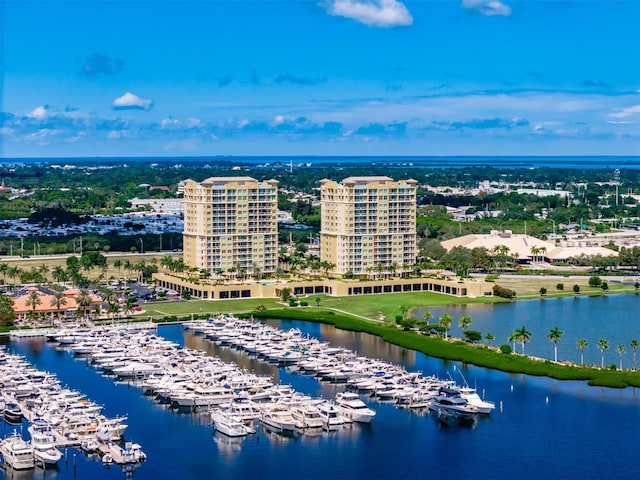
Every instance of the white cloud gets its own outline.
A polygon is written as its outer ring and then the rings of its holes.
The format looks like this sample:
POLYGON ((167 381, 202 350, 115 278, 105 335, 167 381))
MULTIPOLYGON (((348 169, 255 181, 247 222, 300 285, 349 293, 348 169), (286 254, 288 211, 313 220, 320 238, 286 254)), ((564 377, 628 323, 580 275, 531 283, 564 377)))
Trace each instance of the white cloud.
POLYGON ((413 24, 413 19, 410 13, 404 4, 396 0, 328 0, 324 5, 329 14, 349 18, 370 26, 381 27, 407 26, 413 24))
POLYGON ((34 110, 27 114, 27 117, 33 118, 38 120, 42 120, 46 118, 50 115, 50 108, 47 104, 43 106, 39 106, 34 109, 34 110))
POLYGON ((462 4, 463 8, 475 10, 483 15, 490 16, 510 16, 512 12, 512 8, 498 0, 462 0, 462 4))
POLYGON ((238 128, 242 129, 243 128, 248 125, 249 125, 250 121, 246 118, 245 118, 241 120, 237 123, 238 128))
POLYGON ((625 108, 618 112, 612 113, 608 116, 615 118, 623 118, 634 115, 635 114, 640 114, 640 105, 637 105, 625 108))
POLYGON ((277 115, 273 120, 273 124, 277 126, 283 124, 285 120, 283 116, 281 115, 277 115))
POLYGON ((142 110, 149 111, 153 105, 153 100, 149 99, 145 99, 127 91, 124 95, 113 100, 112 108, 118 110, 131 109, 138 110, 142 110))
POLYGON ((5 135, 7 136, 12 135, 16 132, 15 131, 14 129, 9 127, 3 126, 4 127, 0 127, 0 135, 5 135))

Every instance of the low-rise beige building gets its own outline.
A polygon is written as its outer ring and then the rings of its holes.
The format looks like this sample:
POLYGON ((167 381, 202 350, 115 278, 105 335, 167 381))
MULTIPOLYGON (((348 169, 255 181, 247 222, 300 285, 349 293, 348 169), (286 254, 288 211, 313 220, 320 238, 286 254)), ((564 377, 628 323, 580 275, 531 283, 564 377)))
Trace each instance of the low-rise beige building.
POLYGON ((567 246, 560 246, 553 242, 542 240, 525 234, 514 234, 508 231, 493 231, 489 234, 474 234, 466 235, 441 242, 442 246, 448 251, 457 246, 461 246, 469 249, 478 248, 485 248, 490 252, 498 252, 502 247, 506 247, 509 256, 525 262, 546 260, 550 262, 561 261, 566 261, 571 258, 583 256, 587 257, 600 255, 604 257, 617 256, 618 252, 586 241, 575 245, 567 246))
POLYGON ((461 280, 452 278, 401 278, 367 281, 328 279, 322 279, 299 281, 277 281, 273 280, 217 283, 196 283, 184 277, 162 273, 156 273, 153 278, 157 286, 181 292, 186 291, 196 298, 216 300, 251 298, 280 298, 283 288, 289 288, 294 295, 326 294, 332 296, 350 296, 418 292, 430 292, 470 298, 493 295, 493 284, 482 279, 473 278, 461 280))

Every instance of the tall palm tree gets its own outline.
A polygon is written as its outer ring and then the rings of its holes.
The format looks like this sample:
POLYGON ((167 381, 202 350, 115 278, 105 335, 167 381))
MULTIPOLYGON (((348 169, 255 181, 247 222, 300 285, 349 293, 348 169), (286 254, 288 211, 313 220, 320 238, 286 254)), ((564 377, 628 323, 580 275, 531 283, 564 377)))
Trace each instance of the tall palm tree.
POLYGON ((0 263, 0 274, 2 274, 3 278, 3 285, 6 285, 6 278, 9 268, 10 268, 8 264, 6 263, 0 263))
POLYGON ((604 368, 604 353, 609 347, 609 343, 607 339, 601 338, 603 339, 598 340, 597 345, 601 352, 601 368, 604 368))
POLYGON ((131 274, 131 270, 133 269, 133 265, 132 264, 129 260, 125 260, 123 266, 124 268, 127 272, 127 282, 129 281, 131 274))
POLYGON ((32 291, 27 295, 27 299, 25 304, 27 307, 31 307, 31 318, 35 320, 36 314, 36 310, 38 306, 42 304, 42 300, 38 291, 32 291))
POLYGON ((12 279, 12 283, 15 283, 15 279, 19 277, 23 273, 21 269, 19 267, 15 266, 11 266, 7 271, 7 275, 12 279))
POLYGON ((461 317, 459 321, 459 327, 464 330, 465 330, 470 327, 472 323, 472 319, 470 315, 465 315, 461 317))
POLYGON ((67 274, 65 270, 62 266, 58 265, 53 268, 52 272, 52 276, 55 281, 59 284, 67 278, 67 274))
POLYGON ((433 314, 431 311, 427 310, 426 309, 422 316, 426 323, 429 323, 430 319, 433 318, 433 314))
POLYGON ((490 346, 495 337, 490 333, 489 332, 485 334, 485 339, 490 346))
POLYGON ((564 332, 558 329, 560 328, 556 327, 552 328, 546 337, 553 343, 554 347, 554 361, 557 362, 557 343, 561 338, 563 336, 564 332))
POLYGON ((508 335, 507 341, 510 343, 512 343, 512 351, 516 352, 515 351, 515 344, 518 339, 518 332, 515 328, 509 336, 508 335))
POLYGON ((38 268, 38 273, 42 276, 43 282, 47 282, 47 274, 48 274, 50 270, 48 266, 45 264, 41 264, 38 268))
POLYGON ((61 307, 67 304, 67 300, 64 294, 61 292, 57 291, 53 293, 53 297, 50 302, 50 306, 55 307, 57 311, 56 314, 58 321, 60 320, 60 313, 61 307))
POLYGON ((91 305, 91 296, 89 292, 85 290, 81 290, 76 298, 76 302, 84 317, 87 317, 87 312, 91 305))
POLYGON ((582 338, 581 338, 577 340, 577 347, 580 351, 581 355, 581 365, 584 365, 583 351, 588 347, 588 343, 586 339, 582 338))
POLYGON ((521 329, 516 329, 517 339, 521 344, 522 348, 522 353, 524 354, 525 353, 524 349, 525 345, 525 343, 529 341, 531 336, 531 332, 527 331, 525 326, 523 325, 521 329))
POLYGON ((449 338, 448 337, 448 332, 453 322, 453 318, 450 314, 446 313, 444 313, 439 317, 439 321, 440 325, 444 328, 445 334, 445 339, 449 338))
POLYGON ((406 305, 402 305, 398 307, 402 315, 402 317, 404 320, 408 311, 408 307, 404 306, 406 305))
POLYGON ((122 261, 120 259, 116 259, 113 263, 113 267, 118 269, 118 280, 120 280, 121 276, 122 261))
POLYGON ((625 352, 626 351, 624 345, 622 344, 618 344, 616 347, 616 352, 618 353, 620 361, 619 366, 620 370, 622 370, 623 369, 622 360, 623 355, 625 352))
POLYGON ((630 347, 632 348, 633 354, 633 369, 635 372, 636 368, 636 351, 640 344, 637 339, 633 339, 630 343, 630 347))

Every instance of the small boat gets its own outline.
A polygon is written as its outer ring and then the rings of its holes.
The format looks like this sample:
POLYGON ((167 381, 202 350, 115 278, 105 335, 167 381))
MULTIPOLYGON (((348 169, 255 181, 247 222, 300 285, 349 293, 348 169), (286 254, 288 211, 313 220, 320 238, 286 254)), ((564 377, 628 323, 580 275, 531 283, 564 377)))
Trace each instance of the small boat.
POLYGON ((15 432, 0 442, 0 454, 2 455, 4 463, 16 470, 21 470, 32 469, 35 467, 34 450, 30 442, 24 440, 21 435, 15 432))
POLYGON ((249 433, 248 429, 239 417, 233 415, 225 412, 219 409, 213 409, 210 414, 214 428, 219 432, 228 436, 233 437, 245 436, 249 433))
POLYGON ((13 402, 8 402, 5 406, 3 413, 4 420, 8 423, 13 424, 20 424, 22 420, 22 412, 21 408, 17 403, 13 402))
POLYGON ((94 453, 99 450, 99 445, 95 440, 87 439, 82 441, 80 445, 80 449, 85 453, 89 454, 94 453))
POLYGON ((348 392, 341 392, 336 395, 336 403, 343 416, 344 416, 353 421, 361 423, 370 423, 377 413, 368 407, 360 398, 356 393, 348 392))

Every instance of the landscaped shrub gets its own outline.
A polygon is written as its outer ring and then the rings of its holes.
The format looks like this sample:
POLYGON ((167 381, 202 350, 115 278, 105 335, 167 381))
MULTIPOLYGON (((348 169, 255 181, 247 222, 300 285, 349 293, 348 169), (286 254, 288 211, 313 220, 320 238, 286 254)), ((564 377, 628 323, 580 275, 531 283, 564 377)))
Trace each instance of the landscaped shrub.
POLYGON ((309 305, 308 301, 301 301, 299 302, 300 306, 305 307, 309 305))
POLYGON ((508 354, 512 353, 512 350, 511 346, 507 344, 504 344, 499 347, 502 354, 508 354))
POLYGON ((564 289, 564 284, 562 283, 558 283, 556 286, 557 290, 561 290, 560 291, 564 289))
POLYGON ((598 287, 601 285, 602 281, 599 276, 594 276, 590 277, 588 282, 590 287, 598 287))
POLYGON ((493 294, 498 297, 510 299, 515 297, 517 293, 513 290, 505 287, 502 287, 498 285, 494 285, 493 290, 493 294))

